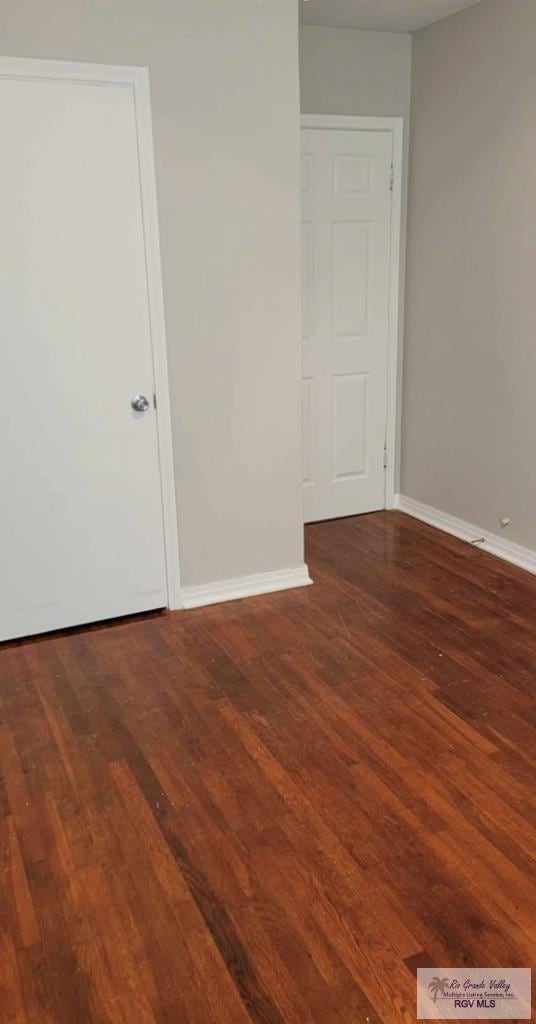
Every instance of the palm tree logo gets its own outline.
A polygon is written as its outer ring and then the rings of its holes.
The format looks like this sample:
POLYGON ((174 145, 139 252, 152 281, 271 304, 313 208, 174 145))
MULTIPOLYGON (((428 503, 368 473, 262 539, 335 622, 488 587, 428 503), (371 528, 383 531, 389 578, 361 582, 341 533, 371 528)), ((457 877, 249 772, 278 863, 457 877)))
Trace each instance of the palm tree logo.
POLYGON ((435 1005, 439 994, 443 995, 449 983, 449 978, 440 978, 436 975, 428 986, 428 988, 433 997, 433 1001, 435 1005))

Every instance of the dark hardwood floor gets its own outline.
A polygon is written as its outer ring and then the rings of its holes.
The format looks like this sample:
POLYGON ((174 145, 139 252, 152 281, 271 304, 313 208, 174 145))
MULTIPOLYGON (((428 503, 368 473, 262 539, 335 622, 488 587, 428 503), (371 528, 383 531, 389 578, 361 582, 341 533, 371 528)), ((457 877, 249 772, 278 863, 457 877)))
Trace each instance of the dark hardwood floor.
POLYGON ((0 653, 0 1021, 5 1024, 370 1024, 415 1021, 416 966, 531 966, 536 943, 534 809, 536 622, 536 578, 398 513, 381 513, 307 528, 307 556, 316 586, 194 611, 149 617, 4 647, 0 653))

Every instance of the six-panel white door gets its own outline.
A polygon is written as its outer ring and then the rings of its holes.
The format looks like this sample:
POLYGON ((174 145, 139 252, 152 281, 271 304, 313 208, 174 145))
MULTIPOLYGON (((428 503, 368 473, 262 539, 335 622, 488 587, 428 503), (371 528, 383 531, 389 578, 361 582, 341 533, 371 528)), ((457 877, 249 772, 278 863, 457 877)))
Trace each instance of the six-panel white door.
POLYGON ((386 435, 390 260, 392 136, 390 132, 307 128, 302 130, 302 238, 303 378, 302 389, 304 510, 306 522, 364 513, 385 508, 385 481, 384 452, 386 435))
POLYGON ((2 236, 0 279, 1 334, 0 373, 2 384, 0 448, 2 487, 0 502, 0 640, 165 606, 167 597, 157 425, 153 399, 154 386, 135 98, 131 84, 22 77, 0 77, 0 119, 2 143, 0 166, 0 217, 2 236), (138 392, 149 398, 147 411, 135 412, 130 401, 138 392))

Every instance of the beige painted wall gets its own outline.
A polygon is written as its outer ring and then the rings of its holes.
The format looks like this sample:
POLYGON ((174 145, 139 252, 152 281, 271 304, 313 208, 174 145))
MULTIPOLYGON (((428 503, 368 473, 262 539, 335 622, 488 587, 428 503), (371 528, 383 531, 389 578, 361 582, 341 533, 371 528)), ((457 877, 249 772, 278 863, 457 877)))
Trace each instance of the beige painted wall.
POLYGON ((300 29, 300 61, 301 107, 303 113, 323 113, 370 116, 408 116, 410 103, 411 52, 411 36, 407 34, 363 31, 337 28, 302 25, 300 29))
POLYGON ((304 558, 301 508, 299 404, 299 281, 297 0, 119 0, 0 0, 0 50, 3 54, 149 66, 151 75, 179 514, 183 584, 192 585, 299 565, 304 558))
POLYGON ((513 523, 503 537, 536 549, 536 476, 534 450, 536 435, 536 117, 536 3, 532 0, 487 0, 414 36, 412 135, 405 363, 402 493, 492 531, 500 533, 499 517, 510 514, 513 523))
MULTIPOLYGON (((300 29, 300 73, 302 113, 372 116, 402 116, 404 120, 404 161, 402 194, 400 309, 399 347, 400 351, 399 396, 398 411, 401 416, 402 362, 405 287, 405 267, 410 100, 411 88, 411 51, 412 41, 410 35, 302 25, 300 29)), ((400 450, 396 454, 396 479, 398 487, 400 455, 400 450)), ((398 440, 401 435, 399 421, 398 440)))

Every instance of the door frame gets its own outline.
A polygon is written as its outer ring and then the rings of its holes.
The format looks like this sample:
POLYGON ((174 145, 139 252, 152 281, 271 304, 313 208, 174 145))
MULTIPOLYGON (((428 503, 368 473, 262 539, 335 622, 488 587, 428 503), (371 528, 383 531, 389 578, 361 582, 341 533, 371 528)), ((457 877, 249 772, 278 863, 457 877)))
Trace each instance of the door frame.
POLYGON ((385 442, 387 458, 387 466, 385 472, 385 509, 394 509, 395 505, 400 402, 399 395, 402 345, 402 327, 400 313, 401 235, 403 164, 404 117, 373 117, 338 115, 315 115, 307 114, 301 116, 301 129, 319 129, 388 132, 392 136, 393 158, 393 179, 390 236, 388 351, 386 425, 385 442))
POLYGON ((132 89, 136 124, 137 142, 150 330, 156 407, 158 450, 167 588, 167 605, 169 609, 182 608, 180 581, 178 530, 166 342, 154 150, 151 110, 149 70, 145 67, 111 65, 0 56, 0 78, 35 79, 94 83, 105 87, 120 85, 132 89))

